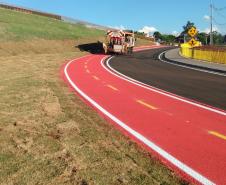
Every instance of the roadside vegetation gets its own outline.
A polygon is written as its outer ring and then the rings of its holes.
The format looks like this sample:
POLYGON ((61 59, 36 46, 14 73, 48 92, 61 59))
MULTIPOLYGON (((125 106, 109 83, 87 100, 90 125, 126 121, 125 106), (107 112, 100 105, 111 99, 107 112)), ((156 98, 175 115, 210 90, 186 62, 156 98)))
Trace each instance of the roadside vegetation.
POLYGON ((15 12, 4 9, 1 8, 0 21, 0 41, 7 41, 11 40, 16 41, 35 39, 45 39, 52 40, 56 39, 59 40, 70 39, 74 39, 90 37, 95 37, 102 36, 104 32, 100 30, 94 29, 89 29, 82 25, 77 25, 66 23, 62 21, 57 20, 46 17, 31 14, 27 14, 20 12, 15 12))
MULTIPOLYGON (((92 184, 127 184, 131 185, 144 184, 187 184, 158 160, 122 134, 90 108, 65 84, 60 75, 60 69, 65 62, 71 59, 85 55, 88 52, 81 52, 76 46, 80 44, 96 42, 104 38, 104 32, 99 30, 86 28, 82 25, 74 25, 44 17, 16 12, 10 10, 0 9, 0 96, 0 184, 79 184, 83 185, 92 184)), ((139 40, 140 44, 147 44, 147 41, 139 40)))

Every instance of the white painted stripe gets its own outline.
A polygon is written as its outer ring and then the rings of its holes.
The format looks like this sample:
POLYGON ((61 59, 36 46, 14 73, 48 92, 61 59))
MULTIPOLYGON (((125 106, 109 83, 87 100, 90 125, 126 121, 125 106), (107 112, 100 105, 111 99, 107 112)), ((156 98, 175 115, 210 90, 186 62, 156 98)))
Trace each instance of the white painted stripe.
POLYGON ((158 58, 159 58, 159 60, 165 63, 166 63, 177 66, 190 69, 197 71, 208 73, 216 75, 225 76, 226 76, 226 74, 221 73, 217 72, 215 72, 203 69, 199 69, 194 67, 186 66, 181 64, 177 64, 172 62, 168 62, 168 61, 162 59, 162 55, 168 51, 165 51, 161 53, 158 58))
MULTIPOLYGON (((212 185, 216 184, 214 183, 194 170, 174 157, 149 140, 139 133, 128 126, 116 117, 102 107, 96 102, 92 99, 86 94, 71 80, 67 70, 71 63, 76 61, 77 60, 73 60, 69 62, 68 62, 64 69, 64 73, 65 73, 67 79, 72 86, 78 93, 95 107, 108 117, 113 121, 124 129, 129 133, 145 144, 164 158, 180 169, 184 172, 189 175, 195 179, 199 182, 206 185, 212 185)), ((107 57, 104 57, 101 62, 102 63, 106 58, 107 57)))
POLYGON ((149 85, 136 80, 125 75, 117 71, 113 68, 110 66, 109 61, 114 57, 110 57, 106 62, 106 65, 109 67, 107 68, 104 64, 102 60, 102 66, 109 72, 115 76, 136 85, 149 90, 166 96, 183 102, 190 104, 197 107, 202 108, 209 111, 214 112, 221 115, 226 116, 226 112, 210 107, 194 102, 188 100, 184 98, 170 93, 171 92, 164 91, 149 85), (107 69, 110 68, 111 70, 107 69))

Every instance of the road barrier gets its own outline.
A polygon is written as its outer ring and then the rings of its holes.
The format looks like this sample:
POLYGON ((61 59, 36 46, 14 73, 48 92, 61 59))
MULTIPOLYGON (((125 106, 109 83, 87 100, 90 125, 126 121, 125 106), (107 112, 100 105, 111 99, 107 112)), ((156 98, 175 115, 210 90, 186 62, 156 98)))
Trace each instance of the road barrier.
POLYGON ((226 64, 226 51, 225 47, 224 49, 221 48, 217 49, 216 47, 214 48, 198 47, 192 48, 184 46, 182 46, 180 51, 183 56, 189 58, 190 58, 207 61, 215 63, 226 64))

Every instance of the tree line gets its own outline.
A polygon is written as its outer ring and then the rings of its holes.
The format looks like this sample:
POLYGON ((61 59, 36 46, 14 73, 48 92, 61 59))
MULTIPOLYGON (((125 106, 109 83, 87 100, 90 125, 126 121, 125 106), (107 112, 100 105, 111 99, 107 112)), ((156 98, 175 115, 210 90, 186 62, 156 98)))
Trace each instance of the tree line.
MULTIPOLYGON (((190 21, 188 21, 183 27, 183 31, 177 36, 170 34, 163 34, 158 31, 154 32, 153 35, 155 41, 165 43, 183 43, 185 38, 185 42, 189 40, 190 38, 188 34, 187 35, 188 30, 192 27, 196 27, 194 23, 190 21)), ((224 35, 216 31, 214 31, 213 34, 213 38, 214 44, 219 45, 221 45, 226 44, 226 35, 224 35)), ((208 45, 210 42, 210 35, 204 32, 198 32, 197 37, 196 35, 197 40, 201 42, 204 45, 208 45)), ((144 37, 145 34, 144 33, 136 32, 134 33, 139 37, 144 37)))

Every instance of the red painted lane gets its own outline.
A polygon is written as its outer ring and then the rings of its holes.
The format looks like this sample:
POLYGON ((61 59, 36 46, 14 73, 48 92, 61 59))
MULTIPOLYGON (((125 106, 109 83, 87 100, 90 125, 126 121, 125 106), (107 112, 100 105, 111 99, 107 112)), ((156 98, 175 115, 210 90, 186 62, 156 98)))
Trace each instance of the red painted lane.
POLYGON ((103 68, 100 61, 107 56, 99 55, 90 55, 77 60, 72 61, 66 66, 65 71, 68 74, 67 79, 70 79, 70 84, 73 83, 90 98, 96 102, 102 107, 135 131, 154 143, 167 152, 203 176, 211 181, 197 181, 206 183, 211 182, 219 184, 225 184, 226 178, 224 171, 226 170, 226 140, 208 133, 214 131, 226 136, 226 120, 225 116, 190 104, 173 99, 163 95, 135 85, 129 82, 116 77, 103 68))

